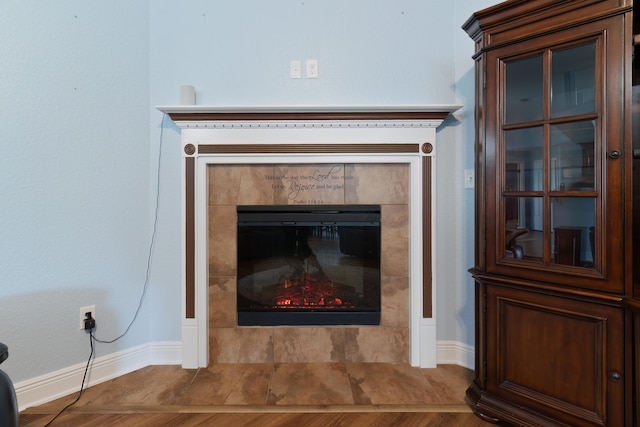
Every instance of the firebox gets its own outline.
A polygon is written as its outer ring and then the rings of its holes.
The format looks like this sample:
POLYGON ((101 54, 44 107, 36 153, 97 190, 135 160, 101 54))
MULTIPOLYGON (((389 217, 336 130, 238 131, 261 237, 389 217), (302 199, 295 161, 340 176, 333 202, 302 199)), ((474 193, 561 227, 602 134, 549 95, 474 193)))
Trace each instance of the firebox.
POLYGON ((237 206, 237 317, 239 326, 308 325, 380 325, 380 205, 286 205, 282 206, 237 206))

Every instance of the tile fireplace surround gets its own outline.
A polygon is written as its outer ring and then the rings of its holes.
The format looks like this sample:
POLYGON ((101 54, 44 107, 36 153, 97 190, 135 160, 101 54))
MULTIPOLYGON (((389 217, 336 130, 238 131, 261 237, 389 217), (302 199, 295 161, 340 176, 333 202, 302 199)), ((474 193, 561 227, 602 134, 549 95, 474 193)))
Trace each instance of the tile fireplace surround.
POLYGON ((183 368, 203 367, 211 363, 381 362, 404 363, 422 367, 436 367, 436 308, 434 303, 437 287, 435 240, 437 231, 434 205, 436 154, 436 129, 448 115, 460 107, 452 105, 366 108, 285 107, 235 108, 190 105, 158 107, 180 127, 183 152, 183 267, 182 330, 183 368), (322 205, 329 204, 381 204, 381 326, 298 326, 238 327, 236 316, 236 205, 285 205, 290 204, 322 205))

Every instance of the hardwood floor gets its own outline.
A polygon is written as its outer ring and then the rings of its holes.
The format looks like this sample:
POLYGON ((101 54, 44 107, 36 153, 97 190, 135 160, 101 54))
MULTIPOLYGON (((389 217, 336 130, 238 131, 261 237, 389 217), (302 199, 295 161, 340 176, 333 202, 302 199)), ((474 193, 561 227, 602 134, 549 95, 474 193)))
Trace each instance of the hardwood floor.
MULTIPOLYGON (((472 372, 456 365, 441 365, 435 369, 422 369, 400 364, 370 363, 329 363, 325 364, 220 364, 197 370, 186 370, 176 366, 151 366, 86 389, 78 402, 53 421, 52 426, 281 426, 285 427, 366 426, 491 426, 474 415, 464 401, 465 391, 472 378, 472 372)), ((43 405, 26 409, 20 415, 20 427, 44 426, 65 406, 76 398, 77 393, 43 405)))
MULTIPOLYGON (((271 427, 328 427, 332 426, 359 427, 385 427, 389 426, 408 427, 472 427, 494 426, 484 422, 471 413, 387 413, 360 413, 306 413, 296 414, 288 413, 250 414, 246 413, 188 414, 79 414, 70 413, 61 416, 51 425, 80 427, 111 426, 151 427, 166 426, 195 426, 246 427, 250 426, 271 427)), ((27 415, 25 423, 21 422, 20 426, 43 426, 51 416, 27 415)))

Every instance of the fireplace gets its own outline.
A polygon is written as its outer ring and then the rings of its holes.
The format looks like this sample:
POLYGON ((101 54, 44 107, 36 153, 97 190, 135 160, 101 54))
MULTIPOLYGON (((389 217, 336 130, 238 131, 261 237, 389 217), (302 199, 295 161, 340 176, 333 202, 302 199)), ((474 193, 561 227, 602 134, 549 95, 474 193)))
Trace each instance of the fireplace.
MULTIPOLYGON (((182 364, 185 368, 205 367, 210 363, 266 363, 369 362, 410 363, 415 366, 436 367, 436 289, 444 284, 437 282, 437 234, 446 231, 439 228, 433 195, 436 188, 436 130, 457 105, 366 107, 226 107, 187 105, 157 107, 170 116, 180 129, 183 161, 182 178, 183 237, 182 364), (307 205, 380 205, 380 325, 308 325, 239 326, 237 319, 238 243, 237 206, 284 206, 307 205), (336 164, 342 172, 334 174, 336 164), (321 177, 327 182, 316 182, 321 177)), ((338 231, 331 225, 315 224, 305 231, 313 235, 338 231)), ((361 285, 346 284, 356 289, 361 285)))
POLYGON ((380 325, 380 205, 353 205, 279 206, 237 206, 237 318, 239 326, 313 325, 380 325))

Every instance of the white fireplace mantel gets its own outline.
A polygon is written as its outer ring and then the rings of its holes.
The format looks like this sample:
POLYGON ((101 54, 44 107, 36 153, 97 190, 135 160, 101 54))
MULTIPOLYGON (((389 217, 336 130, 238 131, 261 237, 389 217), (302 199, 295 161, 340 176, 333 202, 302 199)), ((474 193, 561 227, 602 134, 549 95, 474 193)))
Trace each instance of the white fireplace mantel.
POLYGON ((413 366, 436 367, 436 300, 437 282, 435 241, 438 231, 435 204, 436 128, 460 105, 319 107, 315 106, 231 107, 192 105, 156 107, 171 118, 181 130, 183 161, 183 269, 182 328, 183 364, 185 368, 205 367, 208 362, 208 247, 202 236, 208 236, 207 207, 207 166, 214 164, 261 164, 360 163, 400 163, 409 165, 410 195, 409 217, 410 311, 409 315, 410 353, 408 359, 413 366))

